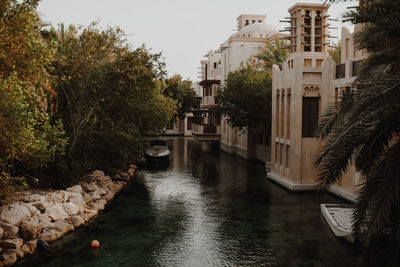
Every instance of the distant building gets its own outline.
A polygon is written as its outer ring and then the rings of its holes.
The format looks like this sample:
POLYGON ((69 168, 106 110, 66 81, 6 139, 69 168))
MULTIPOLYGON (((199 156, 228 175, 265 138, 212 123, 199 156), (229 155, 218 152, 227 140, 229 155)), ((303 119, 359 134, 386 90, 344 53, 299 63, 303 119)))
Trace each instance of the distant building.
POLYGON ((237 155, 246 159, 258 159, 265 162, 269 161, 269 143, 270 137, 263 133, 256 133, 252 130, 247 130, 241 133, 229 126, 225 118, 217 118, 212 112, 212 107, 216 106, 214 97, 223 84, 229 73, 243 67, 252 60, 256 63, 253 57, 260 52, 259 48, 264 47, 266 41, 273 42, 284 34, 279 34, 277 29, 265 22, 266 15, 241 15, 237 18, 238 26, 238 31, 230 36, 216 51, 211 50, 206 56, 206 60, 201 61, 202 68, 202 79, 199 84, 203 87, 203 95, 200 110, 194 113, 195 124, 193 128, 193 133, 194 137, 201 141, 219 141, 221 149, 228 153, 237 155))
MULTIPOLYGON (((351 85, 358 73, 360 61, 365 57, 364 52, 357 49, 353 44, 353 36, 346 28, 342 28, 342 47, 341 56, 342 64, 337 65, 328 53, 330 20, 328 13, 329 5, 317 4, 296 4, 289 9, 290 54, 281 71, 278 66, 273 67, 272 127, 271 150, 271 168, 268 177, 291 190, 311 190, 316 189, 318 172, 314 167, 314 162, 320 153, 322 148, 323 142, 315 137, 315 130, 319 119, 324 109, 333 103, 337 103, 346 92, 352 90, 351 85)), ((354 192, 360 181, 359 175, 352 167, 338 182, 332 189, 334 193, 350 200, 355 200, 354 192)))
MULTIPOLYGON (((185 117, 184 119, 174 118, 167 127, 163 135, 180 136, 192 136, 192 128, 193 116, 194 118, 193 112, 188 112, 185 117)), ((199 103, 201 100, 202 92, 200 85, 197 83, 192 83, 192 88, 196 93, 199 103)))

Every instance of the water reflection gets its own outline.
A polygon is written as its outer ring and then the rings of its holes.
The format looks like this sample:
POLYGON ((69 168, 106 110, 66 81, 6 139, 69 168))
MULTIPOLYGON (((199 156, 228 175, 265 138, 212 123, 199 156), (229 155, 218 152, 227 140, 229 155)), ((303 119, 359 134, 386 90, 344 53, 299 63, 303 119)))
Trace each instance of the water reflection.
POLYGON ((267 181, 263 164, 255 162, 249 162, 214 150, 210 145, 198 142, 189 138, 169 138, 169 144, 171 151, 171 165, 163 169, 142 169, 129 187, 116 198, 112 204, 93 222, 53 244, 66 254, 42 257, 38 255, 29 258, 22 266, 205 266, 366 266, 363 256, 353 253, 352 247, 334 237, 320 215, 319 204, 340 201, 327 196, 321 196, 313 193, 293 194, 267 181), (99 239, 102 245, 98 253, 92 253, 88 245, 92 239, 99 239))

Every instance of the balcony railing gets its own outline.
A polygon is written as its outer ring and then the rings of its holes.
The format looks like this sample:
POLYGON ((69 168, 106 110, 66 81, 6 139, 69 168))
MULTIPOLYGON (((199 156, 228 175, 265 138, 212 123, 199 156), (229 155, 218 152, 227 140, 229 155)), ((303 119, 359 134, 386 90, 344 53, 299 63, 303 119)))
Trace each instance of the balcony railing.
POLYGON ((335 79, 340 79, 345 78, 346 74, 346 64, 340 64, 336 65, 336 72, 335 79))
POLYGON ((220 135, 221 133, 221 126, 209 124, 202 124, 192 123, 192 132, 196 135, 220 135))

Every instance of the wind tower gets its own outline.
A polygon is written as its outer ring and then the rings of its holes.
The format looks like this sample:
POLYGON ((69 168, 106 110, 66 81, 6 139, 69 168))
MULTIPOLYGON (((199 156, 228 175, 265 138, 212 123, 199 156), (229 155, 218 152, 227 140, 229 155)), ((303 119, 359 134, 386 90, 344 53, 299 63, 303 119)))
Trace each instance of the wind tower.
POLYGON ((314 52, 327 54, 329 42, 328 41, 331 36, 328 31, 330 28, 328 10, 330 6, 321 4, 309 4, 297 3, 288 10, 291 17, 286 17, 282 22, 290 23, 290 27, 286 27, 284 31, 290 32, 290 36, 286 38, 290 40, 289 48, 291 53, 302 52, 314 52))
POLYGON ((290 32, 290 35, 284 38, 290 40, 288 46, 289 52, 288 59, 282 63, 282 70, 274 65, 273 70, 272 118, 271 161, 269 177, 292 190, 307 190, 316 189, 318 173, 313 167, 314 161, 321 149, 322 142, 315 137, 315 130, 323 107, 329 102, 330 94, 329 73, 324 71, 324 67, 332 64, 328 51, 330 34, 328 32, 330 28, 328 10, 330 5, 297 3, 288 9, 289 15, 283 22, 287 22, 290 26, 286 27, 283 31, 290 32))

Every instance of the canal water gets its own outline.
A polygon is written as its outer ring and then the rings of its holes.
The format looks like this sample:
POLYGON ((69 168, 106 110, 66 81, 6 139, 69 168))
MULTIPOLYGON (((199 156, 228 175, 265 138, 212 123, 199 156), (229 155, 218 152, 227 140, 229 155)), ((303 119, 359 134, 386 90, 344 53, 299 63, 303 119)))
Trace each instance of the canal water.
POLYGON ((264 165, 258 162, 250 162, 218 151, 207 145, 188 138, 169 138, 171 149, 171 165, 149 170, 139 170, 134 181, 92 222, 51 245, 58 251, 51 253, 39 253, 24 260, 19 266, 215 266, 373 266, 362 256, 355 252, 349 244, 336 238, 322 218, 320 211, 320 203, 342 203, 331 196, 314 193, 293 194, 267 180, 264 165), (98 250, 91 250, 90 241, 95 239, 99 240, 101 245, 98 250))

